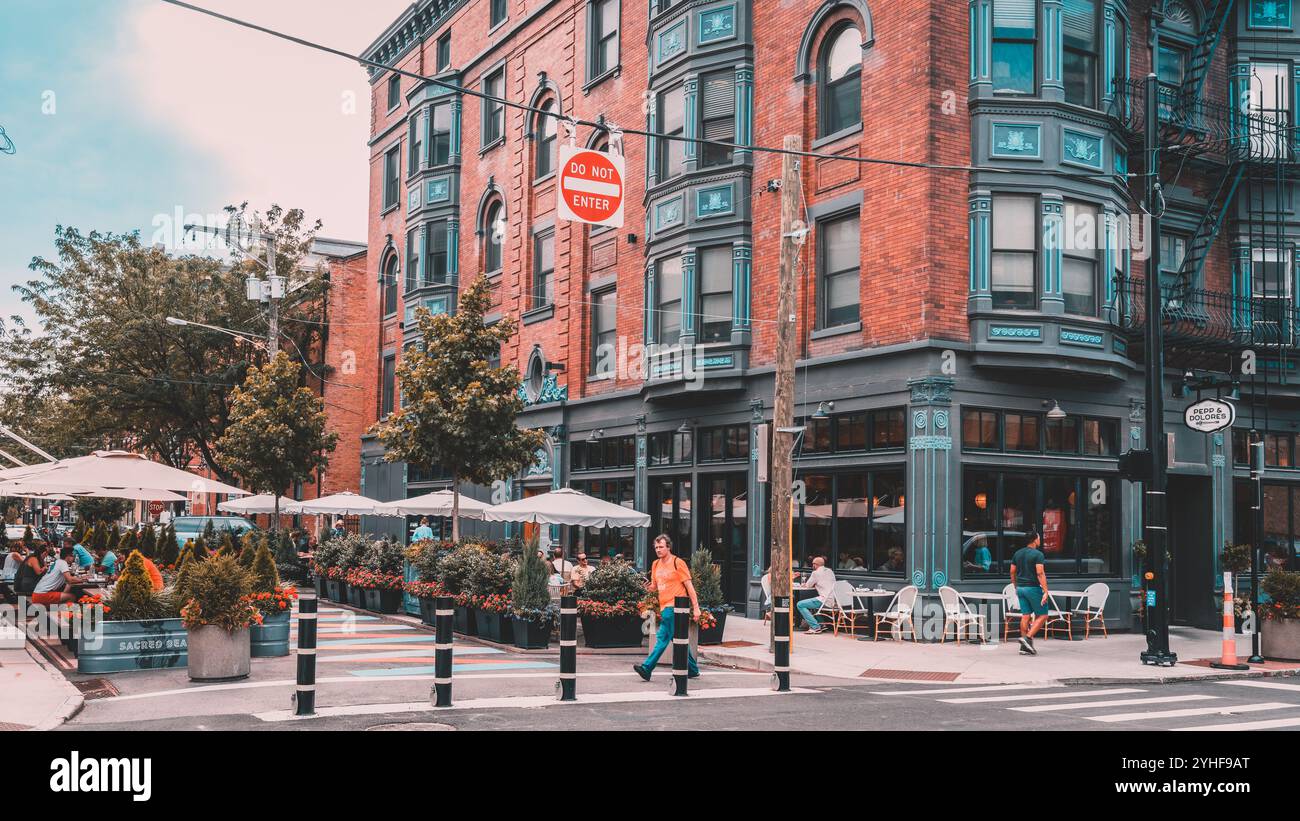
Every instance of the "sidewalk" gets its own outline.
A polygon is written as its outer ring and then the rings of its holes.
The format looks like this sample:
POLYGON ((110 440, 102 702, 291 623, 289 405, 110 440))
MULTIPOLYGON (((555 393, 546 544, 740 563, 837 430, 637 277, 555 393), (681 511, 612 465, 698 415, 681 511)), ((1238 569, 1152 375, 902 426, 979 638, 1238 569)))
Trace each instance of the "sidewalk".
MULTIPOLYGON (((1207 661, 1219 659, 1222 643, 1221 632, 1172 627, 1170 646, 1180 662, 1171 669, 1140 664, 1139 655, 1147 645, 1142 635, 1127 633, 1074 642, 1039 638, 1036 642, 1039 656, 1020 656, 1015 637, 1008 643, 962 645, 887 640, 861 642, 845 634, 795 635, 791 663, 792 673, 843 678, 941 683, 1000 684, 1038 683, 1097 684, 1116 682, 1158 683, 1227 677, 1255 677, 1300 671, 1300 664, 1269 663, 1241 673, 1210 668, 1207 661)), ((729 615, 725 637, 727 646, 700 647, 701 661, 742 669, 771 671, 773 657, 768 651, 768 623, 729 615)), ((1250 636, 1237 637, 1239 662, 1250 656, 1250 636)))
POLYGON ((76 714, 82 707, 84 700, 82 693, 56 669, 43 659, 35 648, 29 644, 23 648, 0 649, 0 701, 0 730, 47 730, 56 728, 76 714))

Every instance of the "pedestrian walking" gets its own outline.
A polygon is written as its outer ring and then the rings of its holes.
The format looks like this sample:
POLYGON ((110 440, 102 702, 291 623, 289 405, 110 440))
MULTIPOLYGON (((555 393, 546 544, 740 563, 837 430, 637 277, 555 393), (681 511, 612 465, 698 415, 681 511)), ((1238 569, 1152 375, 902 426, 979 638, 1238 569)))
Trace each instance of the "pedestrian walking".
MULTIPOLYGON (((661 614, 655 645, 645 660, 640 664, 633 665, 633 669, 643 680, 648 681, 661 656, 671 643, 674 636, 675 599, 680 596, 689 596, 693 618, 698 620, 700 613, 697 594, 692 582, 688 564, 673 554, 671 538, 661 534, 654 539, 654 548, 658 558, 652 565, 647 590, 657 593, 661 614)), ((695 657, 688 655, 688 674, 690 678, 697 678, 700 673, 695 657)))
POLYGON ((1048 618, 1048 606, 1049 596, 1045 568, 1045 554, 1040 550, 1041 538, 1037 532, 1033 531, 1027 544, 1013 554, 1010 572, 1012 582, 1015 586, 1022 614, 1020 624, 1021 636, 1019 642, 1021 655, 1037 655, 1033 640, 1048 618))

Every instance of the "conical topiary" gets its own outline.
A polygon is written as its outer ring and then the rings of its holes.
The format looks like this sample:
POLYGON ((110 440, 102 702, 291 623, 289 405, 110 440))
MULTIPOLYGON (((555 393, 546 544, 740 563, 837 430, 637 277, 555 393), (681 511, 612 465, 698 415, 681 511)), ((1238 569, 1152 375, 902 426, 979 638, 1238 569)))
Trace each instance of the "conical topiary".
POLYGON ((699 606, 703 609, 715 609, 724 605, 725 601, 721 587, 721 571, 719 566, 714 564, 711 552, 705 547, 693 553, 690 562, 690 568, 693 584, 696 590, 699 606))
POLYGON ((193 540, 191 547, 191 554, 196 561, 203 561, 209 558, 210 553, 206 545, 206 541, 201 535, 193 540))
POLYGON ((548 580, 549 573, 545 562, 535 549, 525 549, 517 563, 511 590, 511 602, 513 610, 523 618, 540 610, 544 610, 550 603, 548 580))
POLYGON ((132 551, 125 562, 108 604, 110 618, 116 621, 149 620, 165 618, 174 616, 164 599, 155 594, 150 577, 145 567, 145 558, 137 551, 132 551))
POLYGON ((178 609, 184 607, 188 600, 188 588, 190 575, 195 564, 190 553, 186 551, 181 559, 177 575, 173 584, 172 595, 178 609))
POLYGON ((29 525, 24 528, 22 540, 29 550, 31 548, 35 541, 33 532, 31 526, 29 525))
POLYGON ((94 533, 91 545, 93 551, 97 554, 108 547, 109 538, 108 531, 110 526, 102 524, 94 529, 94 533))
POLYGON ((87 531, 89 526, 84 518, 78 518, 72 532, 72 536, 75 543, 83 543, 87 531))
POLYGON ((158 557, 157 543, 155 531, 152 526, 146 526, 141 534, 139 548, 140 552, 147 558, 154 559, 158 557))
POLYGON ((244 543, 244 548, 239 552, 238 562, 241 567, 245 569, 250 569, 253 565, 260 546, 266 543, 266 537, 263 533, 259 537, 249 538, 247 533, 246 538, 242 540, 244 543))
POLYGON ((159 560, 163 566, 172 567, 179 567, 179 549, 174 539, 161 542, 159 552, 159 560))
POLYGON ((209 517, 206 522, 202 532, 202 536, 206 545, 215 545, 217 542, 217 535, 214 520, 209 517))
POLYGON ((221 534, 220 541, 220 547, 217 555, 237 557, 237 550, 233 534, 230 530, 226 530, 221 534))
MULTIPOLYGON (((116 547, 109 547, 117 556, 128 555, 133 551, 137 550, 136 538, 133 531, 127 530, 120 538, 116 547)), ((150 558, 146 556, 143 558, 150 558)))
POLYGON ((121 534, 116 526, 110 526, 107 539, 107 549, 116 553, 118 550, 121 540, 121 534))
POLYGON ((262 539, 257 549, 251 568, 251 572, 253 583, 253 592, 274 592, 279 584, 279 577, 274 559, 269 548, 267 539, 262 539))

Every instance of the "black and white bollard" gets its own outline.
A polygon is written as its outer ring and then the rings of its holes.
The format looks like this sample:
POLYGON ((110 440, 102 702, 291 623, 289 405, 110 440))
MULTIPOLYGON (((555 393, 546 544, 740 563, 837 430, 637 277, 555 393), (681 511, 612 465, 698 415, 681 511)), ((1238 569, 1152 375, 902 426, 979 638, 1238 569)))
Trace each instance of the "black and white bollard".
POLYGON ((453 634, 454 603, 452 597, 438 596, 435 602, 435 676, 434 681, 435 707, 452 707, 453 634))
POLYGON ((672 696, 688 696, 688 681, 689 627, 691 615, 690 600, 686 597, 676 597, 674 602, 673 647, 673 674, 674 686, 672 696))
POLYGON ((295 716, 314 716, 317 632, 317 598, 314 594, 308 593, 299 596, 298 633, 296 654, 297 666, 297 690, 295 698, 295 716))
POLYGON ((576 701, 576 662, 577 600, 576 596, 562 596, 560 607, 560 646, 559 657, 560 665, 559 682, 559 701, 576 701))
POLYGON ((774 662, 773 668, 774 672, 773 689, 780 692, 789 691, 790 637, 791 601, 790 597, 778 597, 773 600, 774 662))

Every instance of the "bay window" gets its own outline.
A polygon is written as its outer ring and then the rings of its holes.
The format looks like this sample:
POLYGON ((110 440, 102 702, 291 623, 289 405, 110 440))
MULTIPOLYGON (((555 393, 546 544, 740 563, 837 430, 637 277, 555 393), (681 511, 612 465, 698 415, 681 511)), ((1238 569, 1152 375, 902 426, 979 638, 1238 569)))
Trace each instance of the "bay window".
POLYGON ((1033 196, 1015 195, 997 195, 993 197, 992 232, 991 285, 993 307, 1003 309, 1031 309, 1036 305, 1035 290, 1038 239, 1037 198, 1033 196))
POLYGON ((1000 94, 1017 94, 1032 95, 1036 92, 1037 30, 1037 0, 995 0, 993 11, 992 68, 993 92, 1000 94))
POLYGON ((1099 43, 1098 9, 1096 0, 1065 0, 1062 19, 1063 35, 1065 102, 1093 108, 1098 107, 1097 90, 1099 43))

